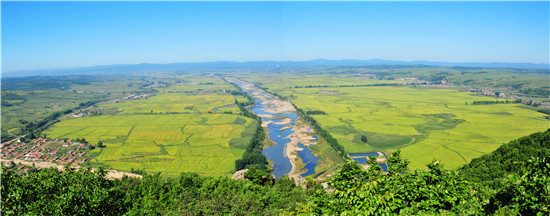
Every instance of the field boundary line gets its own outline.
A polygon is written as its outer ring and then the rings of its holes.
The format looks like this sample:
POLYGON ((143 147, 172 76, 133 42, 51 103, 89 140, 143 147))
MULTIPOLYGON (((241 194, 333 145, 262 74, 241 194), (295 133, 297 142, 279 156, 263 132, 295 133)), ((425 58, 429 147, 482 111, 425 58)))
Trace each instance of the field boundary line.
POLYGON ((126 142, 133 130, 136 126, 137 125, 133 125, 129 132, 128 133, 125 139, 124 140, 124 141, 121 146, 124 146, 126 142))
POLYGON ((444 145, 441 146, 449 150, 454 152, 460 156, 467 164, 468 162, 463 155, 461 155, 458 151, 451 149, 444 145))

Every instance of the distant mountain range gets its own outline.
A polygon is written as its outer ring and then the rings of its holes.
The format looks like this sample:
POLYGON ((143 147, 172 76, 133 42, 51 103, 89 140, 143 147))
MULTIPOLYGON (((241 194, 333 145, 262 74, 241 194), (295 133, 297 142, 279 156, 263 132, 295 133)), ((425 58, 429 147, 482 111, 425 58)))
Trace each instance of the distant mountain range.
POLYGON ((186 63, 152 64, 147 63, 139 64, 129 64, 107 65, 93 66, 89 67, 43 70, 29 70, 6 73, 2 73, 2 77, 46 76, 75 75, 117 75, 150 72, 168 72, 186 69, 217 68, 248 68, 275 67, 298 67, 321 66, 364 66, 387 65, 402 65, 406 66, 411 65, 440 66, 451 67, 455 66, 464 67, 499 68, 538 69, 543 69, 550 70, 550 64, 518 63, 510 63, 498 62, 484 63, 480 62, 474 63, 431 62, 429 61, 396 61, 379 59, 365 60, 356 60, 352 59, 340 60, 334 60, 318 59, 309 61, 249 61, 245 62, 223 61, 210 62, 186 63))

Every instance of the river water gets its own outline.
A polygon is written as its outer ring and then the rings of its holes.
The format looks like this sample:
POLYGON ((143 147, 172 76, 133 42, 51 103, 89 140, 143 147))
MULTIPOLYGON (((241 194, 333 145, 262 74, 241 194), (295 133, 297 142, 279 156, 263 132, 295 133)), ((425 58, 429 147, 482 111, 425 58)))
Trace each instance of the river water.
MULTIPOLYGON (((246 93, 256 101, 254 105, 249 109, 262 118, 263 122, 267 123, 266 131, 267 130, 269 139, 277 144, 264 149, 262 153, 273 163, 273 174, 277 179, 285 175, 291 174, 293 166, 287 152, 287 148, 291 141, 290 137, 295 133, 292 129, 295 125, 299 117, 294 111, 288 111, 276 112, 274 111, 282 101, 270 94, 260 89, 254 87, 250 83, 246 83, 235 79, 228 79, 228 81, 235 83, 246 93)), ((293 171, 303 177, 315 174, 315 168, 319 160, 319 158, 312 154, 311 150, 306 146, 301 143, 297 143, 297 147, 302 149, 295 152, 305 165, 304 169, 293 171)), ((311 142, 316 142, 318 138, 314 136, 311 142)))

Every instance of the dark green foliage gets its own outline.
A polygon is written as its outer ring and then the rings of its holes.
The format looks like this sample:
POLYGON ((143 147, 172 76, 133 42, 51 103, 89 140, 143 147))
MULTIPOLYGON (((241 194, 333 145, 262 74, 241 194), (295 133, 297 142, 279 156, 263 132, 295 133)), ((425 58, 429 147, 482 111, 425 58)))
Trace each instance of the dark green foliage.
POLYGON ((518 162, 523 162, 528 160, 532 157, 543 158, 550 158, 550 129, 546 130, 548 131, 535 133, 509 142, 501 146, 491 154, 482 156, 478 158, 473 159, 470 163, 459 169, 462 175, 471 182, 476 182, 492 188, 499 188, 503 186, 502 180, 510 174, 518 174, 523 167, 516 164, 518 162))
POLYGON ((13 93, 8 93, 10 92, 2 94, 2 100, 19 100, 26 101, 27 99, 27 98, 21 95, 20 95, 13 93))
POLYGON ((80 83, 74 83, 70 81, 63 81, 55 80, 55 77, 27 77, 23 78, 5 78, 6 80, 2 79, 2 89, 7 91, 8 90, 43 90, 54 89, 65 90, 69 89, 71 85, 76 84, 82 84, 80 83))
POLYGON ((368 141, 368 140, 366 136, 367 135, 361 135, 361 141, 365 143, 369 142, 368 141))
POLYGON ((236 160, 235 163, 235 169, 238 170, 244 169, 248 167, 254 167, 258 169, 265 170, 268 163, 266 157, 260 153, 253 153, 245 152, 241 158, 236 160))
POLYGON ((27 100, 28 99, 24 96, 13 93, 3 93, 1 97, 1 106, 6 107, 10 107, 15 105, 19 105, 26 102, 27 100), (13 101, 17 101, 18 102, 13 102, 13 101))
POLYGON ((401 160, 398 153, 389 157, 398 163, 391 166, 398 168, 387 174, 381 173, 374 168, 368 171, 363 169, 353 161, 347 162, 335 175, 330 181, 330 186, 335 189, 330 195, 319 191, 309 204, 303 208, 301 213, 307 214, 346 215, 385 215, 390 214, 413 215, 453 213, 458 214, 472 214, 481 212, 484 201, 480 198, 485 196, 474 189, 473 185, 463 179, 455 172, 443 169, 440 163, 436 161, 429 164, 427 170, 418 170, 414 172, 398 174, 406 168, 406 163, 401 160))
POLYGON ((439 75, 435 74, 437 75, 433 75, 428 78, 429 81, 431 81, 435 82, 440 81, 446 78, 446 76, 444 75, 439 75))
POLYGON ((18 77, 14 77, 2 78, 2 91, 19 90, 46 90, 50 89, 69 90, 72 85, 88 85, 94 82, 101 81, 97 77, 85 75, 70 75, 66 76, 36 76, 18 77))
POLYGON ((131 168, 130 172, 135 174, 142 175, 147 175, 147 172, 143 169, 139 170, 141 169, 137 169, 131 168))
MULTIPOLYGON (((267 170, 267 158, 261 153, 263 149, 263 143, 265 139, 265 132, 262 126, 262 119, 258 116, 244 107, 253 104, 255 100, 245 93, 242 90, 237 84, 231 83, 233 85, 239 90, 239 94, 245 96, 248 100, 248 102, 240 102, 235 99, 235 104, 239 107, 242 115, 256 120, 257 122, 256 129, 254 134, 247 147, 245 152, 241 158, 235 161, 235 170, 240 170, 245 168, 252 167, 262 170, 267 170)), ((237 117, 236 121, 239 119, 237 117)))
POLYGON ((326 115, 326 112, 322 111, 307 111, 306 114, 309 115, 326 115))
POLYGON ((104 178, 105 172, 101 170, 95 173, 84 169, 76 172, 72 171, 68 171, 60 173, 55 169, 47 169, 36 173, 32 173, 25 177, 14 173, 3 168, 1 185, 2 195, 2 211, 3 215, 24 215, 28 214, 33 215, 41 214, 46 215, 120 215, 127 211, 130 206, 124 200, 124 191, 118 186, 121 182, 108 180, 104 178))
POLYGON ((310 116, 309 116, 302 111, 304 110, 297 108, 292 102, 292 104, 296 110, 296 112, 299 116, 302 119, 312 126, 312 127, 317 134, 318 135, 324 139, 332 148, 338 152, 340 156, 346 158, 347 156, 343 146, 340 145, 335 138, 333 138, 331 134, 327 131, 320 127, 316 120, 310 116))
MULTIPOLYGON (((79 139, 81 138, 77 138, 76 137, 75 142, 84 143, 88 143, 85 138, 79 139)), ((98 143, 99 146, 99 142, 101 142, 100 140, 98 143)))
POLYGON ((306 202, 306 194, 301 191, 301 189, 294 187, 290 190, 282 185, 268 186, 263 186, 255 184, 249 181, 237 180, 233 180, 226 178, 221 178, 201 177, 193 173, 182 173, 179 178, 173 179, 163 179, 158 175, 146 176, 136 184, 130 186, 126 199, 134 205, 127 215, 146 215, 150 214, 163 215, 275 215, 285 211, 293 210, 298 204, 306 202))
MULTIPOLYGON (((407 169, 408 166, 410 162, 408 160, 404 159, 402 159, 400 154, 401 152, 400 150, 396 150, 396 151, 392 153, 388 159, 388 164, 391 166, 388 166, 388 173, 391 174, 395 174, 404 173, 407 169)), ((430 166, 429 164, 428 167, 430 166)))
POLYGON ((256 184, 261 185, 273 185, 274 181, 274 179, 270 172, 273 170, 264 171, 266 170, 258 170, 254 167, 251 167, 244 175, 245 178, 256 184))
POLYGON ((250 153, 260 153, 262 152, 262 148, 263 142, 265 139, 265 134, 264 129, 261 125, 261 121, 257 121, 257 124, 256 131, 249 144, 246 151, 250 153))
POLYGON ((474 101, 470 104, 475 105, 482 105, 499 104, 507 104, 518 103, 522 103, 522 100, 520 99, 515 99, 517 100, 496 101, 474 101))
POLYGON ((524 162, 518 163, 515 166, 522 168, 517 172, 503 181, 504 187, 500 188, 488 206, 485 213, 492 214, 501 209, 511 209, 523 215, 550 215, 550 157, 542 158, 535 158, 533 157, 524 162))
POLYGON ((3 129, 1 129, 1 142, 5 142, 11 140, 15 138, 15 136, 9 134, 8 131, 7 131, 3 129))
POLYGON ((550 109, 546 108, 541 108, 536 110, 539 112, 542 113, 549 115, 550 115, 550 109))
POLYGON ((93 173, 87 170, 60 173, 56 170, 52 169, 30 174, 25 177, 2 169, 2 215, 142 215, 276 215, 286 211, 293 211, 299 203, 306 203, 307 193, 283 180, 273 186, 263 186, 244 180, 233 180, 226 178, 201 177, 194 173, 183 173, 177 178, 164 179, 158 175, 147 175, 140 179, 126 177, 121 180, 108 180, 104 178, 104 172, 93 173))
POLYGON ((527 89, 522 89, 518 92, 529 95, 533 95, 547 98, 550 97, 550 90, 541 88, 525 88, 527 89))
POLYGON ((103 142, 102 141, 98 141, 97 146, 97 148, 103 148, 104 146, 103 142))

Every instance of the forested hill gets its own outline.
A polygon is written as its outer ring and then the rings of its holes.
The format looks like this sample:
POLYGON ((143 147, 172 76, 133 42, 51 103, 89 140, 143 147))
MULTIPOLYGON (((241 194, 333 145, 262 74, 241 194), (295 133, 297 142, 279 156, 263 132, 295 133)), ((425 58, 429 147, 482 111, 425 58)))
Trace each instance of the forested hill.
POLYGON ((103 65, 75 68, 46 69, 42 70, 30 70, 11 72, 1 74, 5 77, 45 76, 78 75, 112 75, 116 74, 123 75, 128 75, 138 73, 148 73, 152 71, 173 72, 179 72, 187 70, 206 69, 210 70, 224 68, 228 69, 235 68, 268 68, 291 67, 351 67, 388 66, 397 66, 418 67, 416 66, 451 67, 494 68, 536 69, 548 70, 550 65, 546 64, 522 63, 490 62, 492 63, 476 62, 463 63, 451 62, 410 61, 398 61, 379 59, 363 60, 349 59, 339 60, 318 59, 307 61, 248 61, 244 62, 226 61, 208 62, 156 64, 152 63, 132 64, 103 65))
POLYGON ((1 211, 3 215, 281 215, 441 215, 550 215, 550 130, 514 140, 504 145, 492 154, 476 159, 470 164, 458 170, 446 170, 438 160, 428 164, 427 169, 411 171, 407 168, 408 161, 401 158, 399 150, 389 156, 388 173, 382 173, 374 160, 369 169, 365 170, 352 160, 344 163, 328 182, 328 190, 309 178, 306 190, 295 186, 292 180, 285 178, 274 181, 267 172, 251 168, 245 175, 246 180, 234 180, 224 177, 202 177, 194 173, 183 173, 177 178, 163 178, 158 175, 146 175, 142 178, 124 178, 120 180, 106 180, 104 171, 92 172, 87 170, 59 172, 53 169, 21 175, 14 171, 18 166, 2 167, 1 180, 1 211))
POLYGON ((470 163, 459 169, 459 172, 467 179, 472 182, 476 182, 493 188, 498 188, 503 186, 502 180, 511 174, 518 174, 522 169, 526 169, 522 163, 528 161, 531 157, 540 158, 545 158, 550 161, 550 129, 546 130, 548 131, 535 133, 509 142, 501 146, 491 154, 486 155, 473 159, 470 163))

